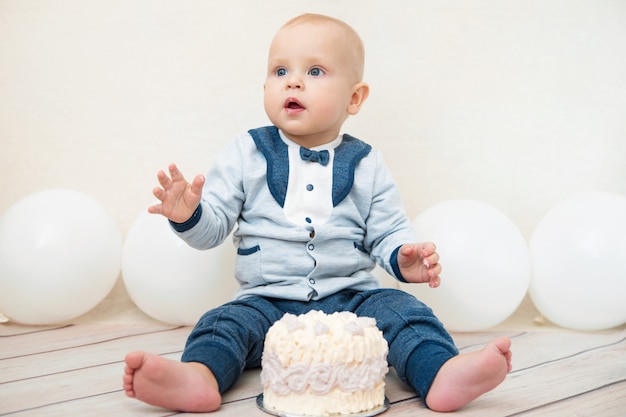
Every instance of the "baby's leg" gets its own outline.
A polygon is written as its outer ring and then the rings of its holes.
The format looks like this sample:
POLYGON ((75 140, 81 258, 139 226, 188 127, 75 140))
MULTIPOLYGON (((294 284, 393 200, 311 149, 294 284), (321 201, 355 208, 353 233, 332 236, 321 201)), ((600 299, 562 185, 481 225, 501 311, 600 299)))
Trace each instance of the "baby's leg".
POLYGON ((504 379, 511 366, 510 340, 506 338, 497 339, 489 344, 482 351, 459 355, 452 338, 434 315, 431 309, 408 293, 390 289, 380 289, 361 293, 354 297, 352 302, 357 305, 354 311, 361 315, 375 317, 378 325, 389 343, 388 361, 396 370, 400 379, 413 387, 431 409, 438 411, 450 411, 458 409, 501 383, 504 379))
POLYGON ((237 380, 244 368, 260 366, 264 337, 271 324, 282 317, 283 312, 269 301, 260 297, 250 297, 246 299, 234 301, 210 310, 201 317, 189 336, 180 362, 168 360, 157 355, 139 351, 130 353, 126 357, 126 366, 124 378, 124 386, 127 396, 136 398, 150 404, 178 411, 195 412, 210 412, 220 407, 221 393, 230 388, 237 380))
POLYGON ((126 363, 125 373, 123 378, 125 394, 129 397, 136 398, 149 404, 173 410, 189 412, 210 412, 219 408, 221 400, 217 382, 211 371, 203 364, 192 362, 179 362, 170 360, 154 354, 138 351, 127 354, 125 359, 126 363))
POLYGON ((445 362, 436 375, 425 400, 428 407, 435 411, 445 412, 457 410, 486 392, 490 391, 500 384, 505 378, 507 373, 511 371, 511 353, 510 349, 511 341, 507 338, 498 338, 479 351, 458 355, 445 362))

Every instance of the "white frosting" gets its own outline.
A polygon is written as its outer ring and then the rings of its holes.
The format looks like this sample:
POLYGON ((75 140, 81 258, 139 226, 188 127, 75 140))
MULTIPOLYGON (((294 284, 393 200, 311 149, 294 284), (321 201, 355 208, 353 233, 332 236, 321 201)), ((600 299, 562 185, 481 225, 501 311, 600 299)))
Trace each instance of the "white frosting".
POLYGON ((295 414, 310 415, 348 414, 369 410, 384 403, 384 378, 388 370, 386 358, 388 350, 387 344, 373 318, 359 317, 352 313, 344 312, 327 315, 319 311, 312 311, 304 315, 298 316, 287 314, 270 328, 266 337, 262 363, 261 379, 264 389, 264 407, 295 414))

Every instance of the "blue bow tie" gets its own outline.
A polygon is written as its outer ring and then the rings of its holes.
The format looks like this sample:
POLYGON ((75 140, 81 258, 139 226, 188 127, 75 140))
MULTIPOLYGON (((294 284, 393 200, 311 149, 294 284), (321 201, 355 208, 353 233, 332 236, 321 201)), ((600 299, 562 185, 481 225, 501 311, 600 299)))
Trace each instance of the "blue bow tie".
POLYGON ((328 150, 316 151, 304 147, 300 147, 300 155, 302 160, 308 160, 314 162, 318 162, 324 166, 328 164, 330 155, 328 150))

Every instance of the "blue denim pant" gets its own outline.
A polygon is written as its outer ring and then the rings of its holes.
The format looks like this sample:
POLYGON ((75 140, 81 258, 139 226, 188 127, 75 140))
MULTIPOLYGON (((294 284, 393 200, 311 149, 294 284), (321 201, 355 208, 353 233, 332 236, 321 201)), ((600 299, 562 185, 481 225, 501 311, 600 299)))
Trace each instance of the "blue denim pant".
POLYGON ((182 358, 182 362, 199 362, 205 364, 215 375, 222 393, 231 387, 245 369, 260 366, 265 334, 271 325, 286 313, 297 315, 313 310, 320 310, 330 314, 337 311, 350 311, 360 316, 374 317, 389 346, 388 363, 396 369, 401 380, 412 387, 424 399, 441 365, 459 353, 452 339, 430 308, 408 293, 392 289, 377 289, 368 291, 345 290, 320 300, 306 302, 256 297, 252 297, 227 303, 204 314, 196 325, 189 337, 182 358))

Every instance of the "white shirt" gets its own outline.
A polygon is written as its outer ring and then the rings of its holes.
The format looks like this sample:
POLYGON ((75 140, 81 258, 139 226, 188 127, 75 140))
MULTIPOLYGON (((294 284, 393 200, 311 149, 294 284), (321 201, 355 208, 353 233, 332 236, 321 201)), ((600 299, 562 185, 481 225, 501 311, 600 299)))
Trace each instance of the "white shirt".
POLYGON ((317 151, 327 150, 329 154, 329 162, 325 166, 317 162, 302 160, 300 153, 301 146, 287 138, 280 130, 280 138, 288 145, 289 163, 289 173, 288 186, 283 211, 287 219, 292 223, 304 226, 313 226, 325 224, 331 216, 333 208, 332 197, 332 186, 334 149, 341 144, 343 135, 339 135, 336 139, 331 142, 310 149, 317 151))

